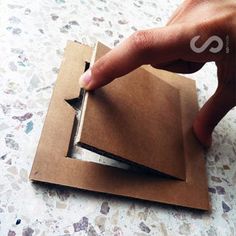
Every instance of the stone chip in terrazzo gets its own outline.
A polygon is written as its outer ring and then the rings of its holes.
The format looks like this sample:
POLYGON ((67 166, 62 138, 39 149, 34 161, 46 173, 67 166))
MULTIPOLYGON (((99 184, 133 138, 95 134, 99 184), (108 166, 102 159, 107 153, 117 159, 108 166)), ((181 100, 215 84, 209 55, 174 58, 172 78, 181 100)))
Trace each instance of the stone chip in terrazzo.
POLYGON ((20 116, 13 116, 12 119, 15 119, 20 121, 24 121, 31 118, 33 115, 32 113, 25 113, 24 115, 20 116))
POLYGON ((12 33, 18 35, 23 31, 19 28, 13 28, 12 33))
POLYGON ((25 132, 26 134, 30 133, 33 129, 33 122, 31 121, 27 123, 26 126, 25 132))
POLYGON ((11 149, 16 150, 16 151, 19 150, 19 145, 14 139, 7 137, 5 137, 6 146, 11 149))
POLYGON ((222 206, 224 214, 225 213, 229 212, 231 209, 223 200, 222 202, 222 206))
POLYGON ((150 233, 151 230, 150 229, 144 222, 141 222, 139 225, 139 227, 143 232, 150 233))
POLYGON ((17 219, 16 221, 16 225, 19 225, 21 223, 21 219, 17 219))
POLYGON ((105 227, 106 217, 104 216, 97 216, 95 219, 95 223, 101 232, 104 232, 105 231, 105 227))
POLYGON ((182 223, 184 224, 180 225, 179 229, 179 233, 182 235, 186 235, 186 236, 190 235, 190 225, 187 223, 182 223))
POLYGON ((78 222, 73 224, 74 230, 74 232, 78 232, 83 230, 87 231, 88 225, 88 218, 86 217, 82 217, 82 219, 78 222))
POLYGON ((32 236, 34 232, 34 230, 32 228, 28 227, 26 228, 24 228, 22 234, 22 236, 32 236))
POLYGON ((16 236, 16 235, 15 231, 12 231, 10 229, 7 236, 16 236))
POLYGON ((110 208, 108 204, 108 202, 103 202, 101 206, 100 212, 105 215, 107 215, 109 212, 110 208))
POLYGON ((216 186, 216 188, 217 194, 222 195, 224 195, 226 193, 224 187, 220 186, 216 186))
POLYGON ((98 234, 92 225, 89 227, 89 229, 87 235, 90 236, 98 236, 98 234))

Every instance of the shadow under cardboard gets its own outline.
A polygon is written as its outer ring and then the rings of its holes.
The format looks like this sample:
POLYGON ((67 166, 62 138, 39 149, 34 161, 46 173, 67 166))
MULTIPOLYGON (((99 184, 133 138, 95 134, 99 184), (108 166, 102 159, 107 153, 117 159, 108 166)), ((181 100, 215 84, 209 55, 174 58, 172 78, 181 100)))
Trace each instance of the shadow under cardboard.
MULTIPOLYGON (((160 172, 133 162, 129 161, 126 159, 120 157, 113 154, 88 145, 83 143, 78 143, 79 146, 86 149, 98 154, 112 159, 130 165, 129 171, 140 172, 138 173, 147 174, 153 176, 157 176, 161 178, 170 179, 176 179, 176 178, 160 172)), ((117 166, 116 168, 118 168, 117 166)))
POLYGON ((124 206, 130 204, 136 204, 142 207, 153 208, 157 208, 160 212, 160 210, 166 212, 171 211, 172 213, 176 210, 176 213, 187 214, 189 218, 190 217, 198 219, 200 219, 204 216, 210 216, 212 212, 209 209, 208 211, 200 209, 193 208, 181 206, 179 205, 172 205, 164 203, 155 202, 151 202, 147 200, 145 200, 124 196, 119 196, 108 193, 103 193, 94 191, 92 192, 88 190, 75 188, 67 186, 49 183, 38 181, 31 181, 31 185, 32 184, 34 188, 38 188, 42 191, 55 191, 59 199, 61 195, 66 195, 66 199, 69 195, 73 195, 78 198, 80 194, 86 195, 86 199, 93 200, 98 200, 100 199, 106 201, 119 202, 124 206))

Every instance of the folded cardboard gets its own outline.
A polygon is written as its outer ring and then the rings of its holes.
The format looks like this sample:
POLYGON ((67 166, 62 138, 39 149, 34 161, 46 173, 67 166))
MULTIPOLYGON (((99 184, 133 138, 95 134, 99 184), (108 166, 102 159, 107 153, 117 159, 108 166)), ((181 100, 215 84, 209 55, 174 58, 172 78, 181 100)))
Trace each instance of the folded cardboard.
MULTIPOLYGON (((80 124, 81 127, 79 141, 80 145, 91 150, 96 150, 111 157, 148 168, 181 179, 185 179, 185 162, 183 140, 181 117, 180 96, 179 90, 142 68, 138 68, 132 72, 114 81, 110 84, 93 92, 88 93, 87 99, 83 107, 83 119, 80 124)), ((110 50, 103 45, 98 44, 95 59, 96 60, 110 50)))
MULTIPOLYGON (((65 54, 51 100, 30 176, 30 180, 45 182, 118 195, 200 209, 209 210, 209 204, 207 182, 203 152, 201 147, 195 138, 192 131, 192 124, 198 109, 195 82, 191 80, 169 72, 158 70, 154 70, 150 67, 141 68, 122 78, 118 79, 109 85, 92 93, 87 93, 87 102, 83 102, 83 119, 80 123, 80 142, 84 143, 86 147, 90 147, 110 153, 117 158, 148 167, 178 178, 176 179, 145 172, 141 173, 95 163, 72 159, 68 157, 70 143, 73 137, 73 129, 76 119, 76 113, 73 107, 69 105, 67 101, 79 97, 80 91, 78 80, 85 67, 85 61, 90 61, 93 49, 77 43, 69 42, 65 50, 65 54), (129 92, 128 89, 132 90, 134 84, 134 92, 129 92), (142 124, 135 128, 134 124, 142 124), (160 153, 157 157, 154 152, 160 153), (141 152, 140 156, 136 148, 141 152), (150 156, 144 156, 148 152, 150 156), (159 96, 155 94, 155 89, 159 96), (103 139, 99 138, 104 135, 103 139), (142 78, 146 78, 145 82, 142 78)), ((108 50, 102 45, 98 43, 96 58, 101 56, 108 50)))

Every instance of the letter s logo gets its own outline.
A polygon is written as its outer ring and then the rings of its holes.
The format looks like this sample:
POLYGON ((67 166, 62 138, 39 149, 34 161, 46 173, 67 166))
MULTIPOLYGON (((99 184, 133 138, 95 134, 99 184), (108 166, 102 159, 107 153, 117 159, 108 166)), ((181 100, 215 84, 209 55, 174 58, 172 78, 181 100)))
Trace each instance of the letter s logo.
POLYGON ((193 51, 197 53, 201 53, 205 51, 210 44, 215 41, 218 45, 216 47, 212 47, 208 50, 213 53, 217 53, 221 51, 223 47, 223 40, 219 37, 215 35, 210 37, 202 46, 198 48, 197 46, 196 48, 196 41, 200 38, 199 34, 198 36, 195 36, 190 42, 190 46, 193 51))

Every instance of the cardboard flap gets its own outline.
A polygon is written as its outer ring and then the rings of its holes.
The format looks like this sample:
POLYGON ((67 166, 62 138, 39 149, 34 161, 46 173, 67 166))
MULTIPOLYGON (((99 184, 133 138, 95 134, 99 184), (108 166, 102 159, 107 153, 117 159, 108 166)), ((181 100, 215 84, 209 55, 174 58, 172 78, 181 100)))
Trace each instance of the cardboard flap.
MULTIPOLYGON (((79 143, 82 147, 105 154, 106 156, 157 171, 180 179, 185 179, 185 162, 181 118, 180 95, 179 90, 152 74, 142 68, 139 68, 125 76, 117 79, 110 84, 104 87, 88 93, 87 101, 84 105, 84 109, 83 121, 81 122, 79 143)), ((106 53, 109 49, 102 44, 98 44, 95 59, 96 60, 106 53)))

